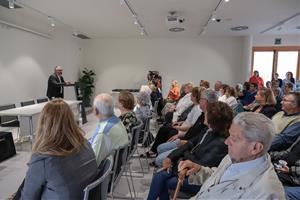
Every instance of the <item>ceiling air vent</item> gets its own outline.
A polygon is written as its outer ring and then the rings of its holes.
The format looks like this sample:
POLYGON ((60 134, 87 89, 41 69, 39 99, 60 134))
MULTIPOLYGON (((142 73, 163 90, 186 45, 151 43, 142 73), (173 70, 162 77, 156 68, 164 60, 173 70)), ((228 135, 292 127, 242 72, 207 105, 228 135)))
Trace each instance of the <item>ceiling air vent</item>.
POLYGON ((91 39, 91 38, 85 35, 81 34, 72 34, 72 35, 81 39, 91 39))
MULTIPOLYGON (((7 0, 0 0, 0 6, 10 9, 9 6, 9 1, 7 0)), ((23 8, 15 3, 14 4, 14 9, 23 8)))
POLYGON ((249 29, 248 28, 248 26, 238 26, 234 27, 231 27, 230 30, 233 31, 241 31, 249 29))

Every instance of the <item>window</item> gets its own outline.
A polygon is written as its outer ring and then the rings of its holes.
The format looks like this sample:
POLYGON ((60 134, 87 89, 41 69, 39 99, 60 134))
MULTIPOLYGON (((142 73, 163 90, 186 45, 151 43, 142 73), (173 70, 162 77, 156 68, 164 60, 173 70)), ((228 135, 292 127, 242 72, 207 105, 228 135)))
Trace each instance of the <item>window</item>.
POLYGON ((274 73, 278 73, 280 78, 284 79, 285 75, 288 71, 292 72, 295 79, 300 80, 300 47, 296 46, 297 47, 253 47, 252 68, 252 75, 255 70, 259 71, 260 76, 263 78, 264 82, 271 81, 274 73))

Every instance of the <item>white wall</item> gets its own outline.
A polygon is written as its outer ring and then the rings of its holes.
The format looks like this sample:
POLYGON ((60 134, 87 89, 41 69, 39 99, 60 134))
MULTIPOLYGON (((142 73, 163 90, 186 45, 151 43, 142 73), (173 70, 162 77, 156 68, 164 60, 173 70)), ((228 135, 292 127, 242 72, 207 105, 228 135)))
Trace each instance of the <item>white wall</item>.
POLYGON ((163 89, 165 93, 172 79, 177 79, 181 83, 191 81, 198 86, 200 79, 210 80, 212 86, 216 80, 221 80, 229 84, 244 81, 246 68, 242 66, 243 42, 243 38, 237 37, 223 37, 214 38, 204 37, 192 39, 96 39, 90 40, 84 44, 83 50, 84 56, 84 62, 88 67, 96 70, 97 77, 96 84, 96 93, 105 92, 109 92, 115 88, 137 88, 142 84, 146 84, 146 75, 149 70, 158 70, 161 74, 163 78, 163 89))
MULTIPOLYGON (((18 103, 21 101, 39 98, 46 96, 47 82, 48 77, 53 71, 55 65, 61 65, 64 69, 63 75, 65 79, 72 81, 77 80, 78 72, 82 59, 81 57, 80 46, 78 39, 72 38, 71 34, 62 32, 56 31, 53 40, 48 39, 26 32, 11 28, 0 26, 0 84, 1 82, 0 91, 1 96, 0 101, 0 105, 11 103, 18 103)), ((65 88, 65 95, 66 99, 75 99, 74 89, 72 88, 65 88)))
POLYGON ((300 46, 300 34, 298 35, 268 35, 264 36, 260 35, 261 36, 255 36, 253 39, 253 46, 300 46), (274 44, 275 38, 281 38, 282 40, 282 44, 280 45, 276 45, 274 44))

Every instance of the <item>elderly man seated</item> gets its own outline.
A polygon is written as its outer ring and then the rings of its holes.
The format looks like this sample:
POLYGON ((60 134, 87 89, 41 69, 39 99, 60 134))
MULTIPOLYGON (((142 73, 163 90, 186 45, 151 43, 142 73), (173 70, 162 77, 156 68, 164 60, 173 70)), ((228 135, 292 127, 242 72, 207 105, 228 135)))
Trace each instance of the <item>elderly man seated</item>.
POLYGON ((112 97, 108 94, 104 93, 95 97, 93 105, 95 114, 98 120, 98 124, 96 129, 89 141, 95 153, 97 164, 99 165, 102 160, 111 152, 111 150, 117 149, 121 146, 125 145, 129 142, 128 138, 128 134, 123 124, 118 117, 114 116, 114 106, 112 97))
POLYGON ((282 111, 277 113, 273 116, 272 120, 275 126, 275 133, 278 134, 274 139, 271 146, 269 151, 280 151, 285 150, 291 146, 297 139, 300 135, 300 93, 294 92, 284 96, 282 100, 282 111))
POLYGON ((179 173, 187 169, 186 175, 190 175, 189 180, 190 184, 203 184, 197 195, 192 198, 195 199, 285 199, 285 197, 282 185, 275 172, 269 156, 267 152, 271 143, 275 130, 272 121, 263 115, 258 113, 251 113, 245 112, 237 115, 234 119, 229 131, 231 135, 226 139, 225 144, 228 145, 228 154, 221 162, 218 168, 213 168, 202 166, 192 162, 189 160, 180 162, 178 169, 179 173))

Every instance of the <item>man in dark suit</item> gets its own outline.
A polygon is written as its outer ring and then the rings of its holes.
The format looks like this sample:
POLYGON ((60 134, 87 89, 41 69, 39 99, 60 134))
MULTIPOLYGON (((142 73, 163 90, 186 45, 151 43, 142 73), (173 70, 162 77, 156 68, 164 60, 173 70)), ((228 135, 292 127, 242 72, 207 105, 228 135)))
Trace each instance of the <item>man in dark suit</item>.
POLYGON ((48 79, 47 97, 50 99, 55 98, 64 98, 64 85, 68 85, 71 83, 68 81, 64 81, 64 79, 62 76, 62 74, 63 70, 61 66, 56 66, 54 72, 54 74, 51 74, 48 79))

